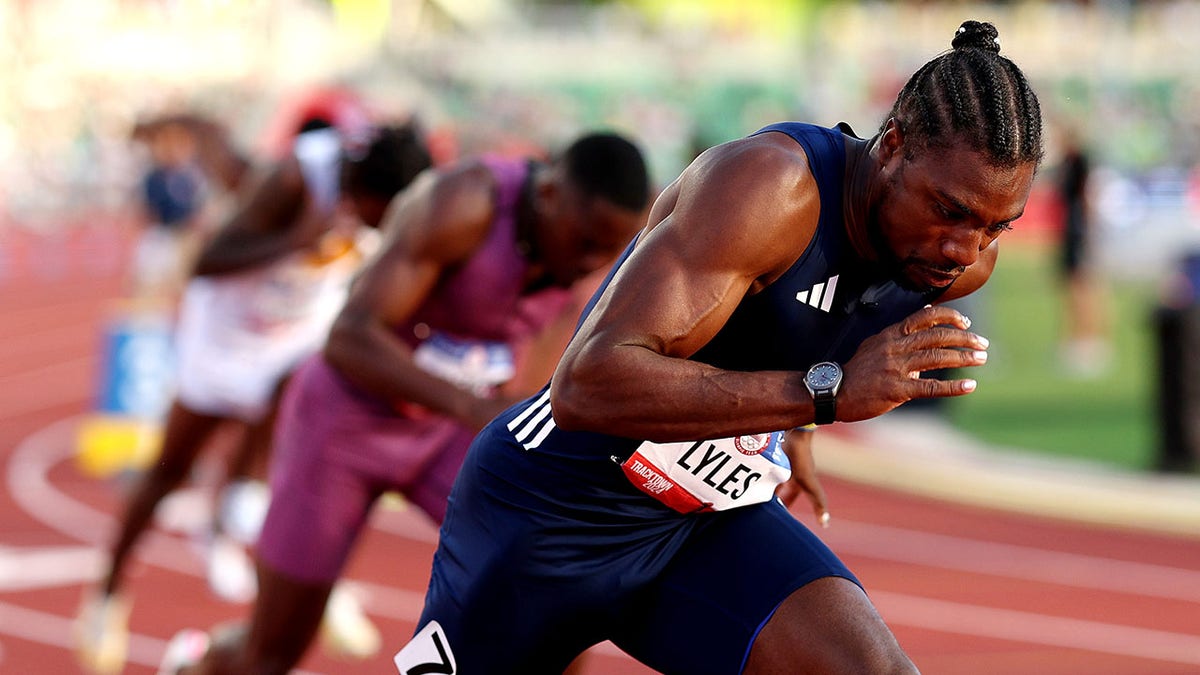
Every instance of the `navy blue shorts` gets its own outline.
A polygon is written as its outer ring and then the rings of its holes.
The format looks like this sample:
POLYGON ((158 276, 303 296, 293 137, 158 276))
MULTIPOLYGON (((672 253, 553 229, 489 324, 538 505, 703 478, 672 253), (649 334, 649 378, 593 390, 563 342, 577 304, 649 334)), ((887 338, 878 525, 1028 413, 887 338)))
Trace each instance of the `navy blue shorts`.
POLYGON ((608 639, 643 663, 663 673, 740 673, 754 639, 780 603, 799 587, 822 577, 843 577, 859 583, 842 562, 777 500, 718 513, 679 515, 635 489, 612 461, 575 460, 529 452, 486 432, 476 439, 455 485, 434 560, 431 581, 419 627, 437 621, 461 674, 559 673, 580 653, 592 645, 608 639))

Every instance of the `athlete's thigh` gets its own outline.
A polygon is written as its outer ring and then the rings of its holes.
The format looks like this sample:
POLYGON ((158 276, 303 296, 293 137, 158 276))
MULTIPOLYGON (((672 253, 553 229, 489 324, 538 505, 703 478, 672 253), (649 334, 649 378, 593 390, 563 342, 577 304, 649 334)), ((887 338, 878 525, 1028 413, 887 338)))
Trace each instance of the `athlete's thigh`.
POLYGON ((278 456, 270 472, 271 502, 258 543, 257 554, 262 563, 277 572, 303 582, 331 582, 338 577, 379 493, 379 489, 350 464, 338 461, 340 454, 325 452, 323 446, 332 440, 316 436, 305 439, 297 428, 279 436, 278 456))
POLYGON ((728 675, 741 672, 756 636, 778 607, 798 589, 818 579, 837 576, 853 586, 858 581, 818 537, 801 524, 777 500, 762 504, 703 516, 704 521, 650 589, 624 610, 614 642, 644 663, 664 673, 728 675))
POLYGON ((417 628, 423 629, 405 649, 410 654, 433 648, 431 626, 435 621, 441 647, 453 657, 461 673, 516 674, 561 673, 577 654, 601 639, 595 614, 587 609, 595 605, 588 583, 599 575, 563 575, 561 565, 546 564, 544 551, 566 551, 571 542, 561 539, 570 525, 538 509, 536 501, 487 475, 473 460, 474 448, 463 466, 450 498, 450 507, 440 533, 424 610, 417 628))
POLYGON ((771 675, 782 672, 840 673, 915 673, 916 669, 900 648, 898 643, 861 588, 845 579, 830 577, 817 580, 798 589, 785 600, 757 636, 744 672, 748 675, 771 675))

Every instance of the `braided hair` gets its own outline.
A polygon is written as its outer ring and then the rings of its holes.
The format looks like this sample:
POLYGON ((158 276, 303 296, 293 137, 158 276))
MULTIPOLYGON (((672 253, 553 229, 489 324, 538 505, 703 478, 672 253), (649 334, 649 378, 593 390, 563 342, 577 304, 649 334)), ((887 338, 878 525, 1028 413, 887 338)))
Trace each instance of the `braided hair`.
POLYGON ((1041 110, 1037 97, 1021 70, 1009 59, 1001 55, 997 29, 990 22, 964 21, 952 39, 952 49, 931 60, 914 73, 898 95, 889 116, 895 120, 914 149, 946 146, 964 140, 972 149, 982 152, 997 166, 1009 167, 1028 162, 1039 162, 1043 155, 1041 110))

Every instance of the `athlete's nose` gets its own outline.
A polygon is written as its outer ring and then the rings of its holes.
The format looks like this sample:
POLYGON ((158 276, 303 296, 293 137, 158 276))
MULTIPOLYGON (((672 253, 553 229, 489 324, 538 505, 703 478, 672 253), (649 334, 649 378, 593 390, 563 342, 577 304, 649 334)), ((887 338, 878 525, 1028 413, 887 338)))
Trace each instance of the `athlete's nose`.
POLYGON ((974 228, 964 228, 955 229, 941 241, 941 252, 948 260, 961 267, 970 267, 978 258, 985 245, 979 232, 974 228))

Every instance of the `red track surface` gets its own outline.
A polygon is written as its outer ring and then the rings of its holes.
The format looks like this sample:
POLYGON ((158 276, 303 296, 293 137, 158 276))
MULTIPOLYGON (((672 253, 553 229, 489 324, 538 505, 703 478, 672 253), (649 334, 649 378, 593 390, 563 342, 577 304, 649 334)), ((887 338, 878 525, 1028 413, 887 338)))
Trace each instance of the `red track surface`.
MULTIPOLYGON (((1155 674, 1200 673, 1200 540, 1043 520, 968 507, 826 479, 835 521, 822 535, 859 575, 902 644, 925 673, 1155 674)), ((0 501, 0 673, 79 673, 71 648, 70 624, 85 585, 95 578, 122 499, 122 482, 82 474, 73 458, 75 426, 93 407, 102 332, 120 288, 115 265, 96 263, 124 251, 123 245, 84 233, 54 242, 7 237, 0 245, 0 444, 5 486, 0 501)), ((412 512, 379 510, 347 573, 368 592, 367 608, 385 635, 385 651, 366 664, 338 661, 313 648, 302 668, 327 673, 395 673, 389 658, 415 627, 436 530, 412 512)), ((196 549, 179 534, 159 533, 146 539, 129 585, 135 599, 129 673, 152 673, 166 640, 182 627, 205 627, 245 616, 247 607, 220 602, 206 590, 196 549)), ((594 675, 650 672, 607 646, 592 656, 587 672, 594 675)))

